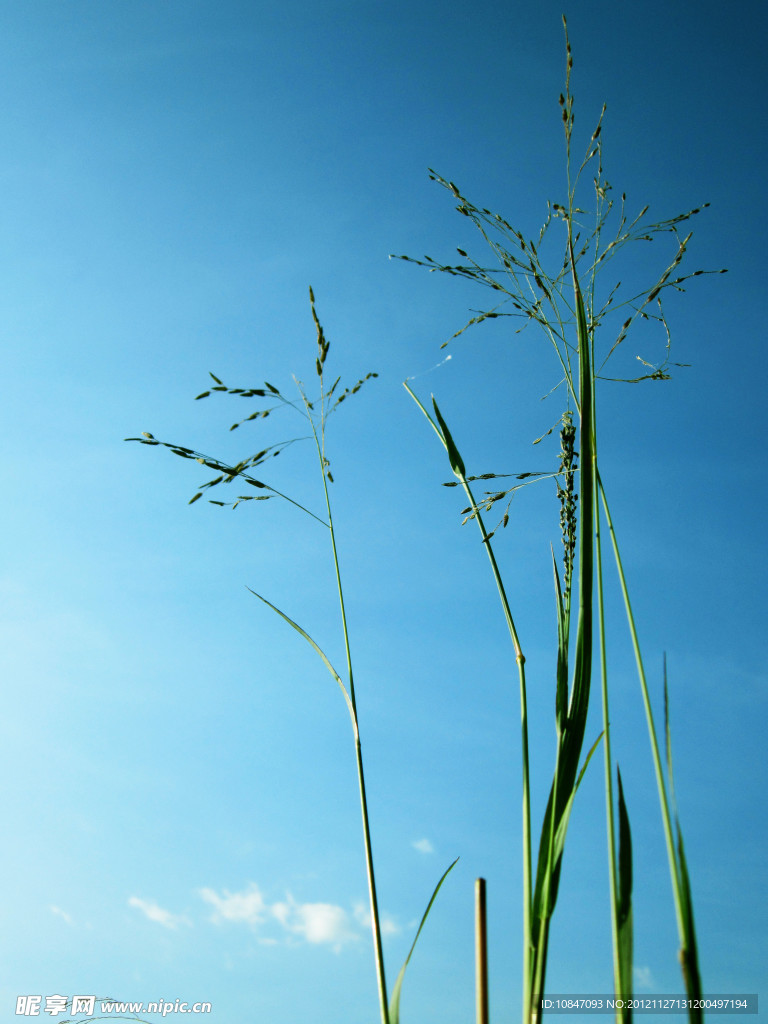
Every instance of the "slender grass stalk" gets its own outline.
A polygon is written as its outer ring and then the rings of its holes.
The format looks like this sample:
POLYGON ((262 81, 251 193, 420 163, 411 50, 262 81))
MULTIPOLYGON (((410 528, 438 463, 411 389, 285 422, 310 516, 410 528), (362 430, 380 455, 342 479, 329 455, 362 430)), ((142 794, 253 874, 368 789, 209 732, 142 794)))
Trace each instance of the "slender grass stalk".
MULTIPOLYGON (((604 611, 605 607, 602 564, 599 503, 595 504, 595 542, 602 700, 605 770, 606 821, 609 868, 609 888, 614 978, 614 991, 623 1000, 630 1000, 632 993, 632 919, 631 914, 632 868, 631 834, 619 774, 620 845, 618 863, 616 848, 616 831, 613 788, 613 763, 611 753, 611 739, 604 611)), ((617 1023, 632 1021, 632 1008, 623 1002, 616 1015, 617 1023)))
POLYGON ((607 836, 609 860, 609 890, 611 913, 615 993, 624 993, 619 970, 619 950, 617 906, 617 882, 616 837, 612 775, 611 739, 604 609, 605 611, 602 565, 599 504, 595 505, 595 550, 598 605, 598 626, 600 657, 602 705, 604 740, 605 784, 607 836))
MULTIPOLYGON (((525 662, 504 586, 488 533, 473 495, 462 459, 434 398, 435 422, 406 382, 405 387, 433 428, 447 452, 454 475, 459 479, 471 503, 472 515, 477 521, 489 559, 516 654, 520 681, 522 733, 523 835, 523 1021, 539 1021, 546 966, 550 923, 556 901, 563 850, 573 802, 587 766, 602 736, 598 737, 586 757, 580 772, 578 766, 586 720, 585 685, 588 691, 588 676, 576 668, 569 706, 566 711, 567 696, 558 685, 558 750, 552 787, 540 838, 535 890, 531 891, 530 788, 525 662)), ((581 614, 579 623, 582 651, 585 644, 585 620, 590 622, 589 616, 581 614)), ((589 573, 581 570, 581 587, 592 589, 589 573)), ((582 566, 590 562, 589 555, 582 555, 582 566)), ((560 621, 560 635, 568 632, 560 621)), ((558 671, 564 670, 559 658, 558 671)), ((564 669, 567 675, 567 659, 564 669)))
MULTIPOLYGON (((333 518, 328 487, 328 463, 325 453, 325 431, 326 417, 321 412, 319 437, 310 404, 302 388, 301 393, 314 439, 321 471, 336 583, 339 601, 347 667, 348 686, 353 722, 357 776, 360 800, 373 942, 374 946, 379 1004, 382 1024, 390 1024, 381 927, 377 896, 361 743, 357 711, 350 643, 333 518)), ((316 313, 313 294, 310 288, 312 314, 318 329, 318 344, 321 354, 318 358, 318 370, 321 392, 320 403, 322 411, 325 406, 324 377, 322 371, 327 345, 324 341, 324 334, 316 313)))
POLYGON ((476 504, 466 473, 464 463, 434 399, 433 406, 438 426, 408 384, 404 381, 404 387, 429 422, 447 452, 453 472, 461 484, 473 509, 477 510, 475 516, 489 560, 500 599, 505 620, 515 653, 519 681, 521 716, 522 802, 523 890, 523 948, 524 1014, 530 1005, 532 948, 531 943, 532 885, 529 756, 527 694, 525 670, 525 659, 504 586, 488 533, 476 504))
MULTIPOLYGON (((631 919, 626 913, 620 923, 619 891, 620 887, 616 850, 616 832, 613 787, 613 771, 606 645, 605 614, 599 503, 596 499, 597 489, 597 439, 596 394, 594 375, 594 331, 589 331, 574 258, 572 230, 573 218, 573 194, 569 187, 570 205, 568 224, 568 248, 574 285, 579 353, 588 345, 590 364, 587 368, 580 359, 580 373, 588 372, 592 383, 589 395, 590 402, 591 442, 589 453, 582 452, 582 477, 589 475, 589 491, 593 508, 594 561, 597 589, 598 631, 604 747, 604 766, 606 809, 606 834, 608 849, 608 881, 611 921, 614 980, 614 991, 623 1001, 616 1015, 617 1024, 631 1021, 632 1009, 623 1002, 632 996, 632 964, 631 919), (629 939, 621 940, 625 935, 629 928, 629 939)), ((620 802, 627 824, 623 832, 625 859, 628 855, 631 866, 631 848, 627 851, 630 832, 622 793, 620 802)), ((631 901, 631 875, 629 875, 629 889, 624 888, 626 899, 631 901)), ((594 302, 595 275, 591 276, 592 306, 594 302)), ((570 70, 570 47, 567 43, 569 59, 570 70)), ((583 396, 581 410, 584 417, 583 396)), ((600 223, 596 232, 599 239, 600 223)), ((570 130, 566 135, 570 141, 570 130)))
POLYGON ((555 842, 562 822, 565 830, 577 785, 576 780, 586 726, 591 682, 593 625, 594 550, 593 546, 594 476, 596 461, 592 342, 576 267, 569 218, 568 249, 576 314, 578 382, 578 406, 580 417, 581 464, 578 541, 579 547, 578 610, 573 680, 566 714, 560 713, 561 722, 553 782, 541 842, 536 886, 541 898, 534 897, 534 918, 540 922, 534 946, 533 980, 529 1009, 530 1020, 536 1023, 540 1018, 547 962, 549 931, 558 891, 563 847, 555 842))
MULTIPOLYGON (((640 684, 654 767, 669 865, 680 945, 679 958, 687 993, 692 1003, 688 1018, 696 1023, 704 1018, 698 1004, 702 997, 701 980, 698 965, 697 948, 689 881, 679 823, 677 824, 678 846, 676 851, 668 796, 664 779, 653 713, 639 641, 618 543, 602 481, 598 473, 597 482, 610 534, 640 684)), ((666 667, 665 662, 664 694, 665 698, 665 720, 667 739, 668 769, 671 777, 671 756, 667 710, 666 667)))
MULTIPOLYGON (((634 653, 648 729, 655 774, 661 807, 666 842, 672 877, 676 878, 674 850, 674 844, 668 800, 663 775, 655 726, 642 656, 631 603, 616 535, 602 482, 598 473, 598 485, 610 535, 634 653)), ((676 882, 673 882, 676 914, 681 935, 683 930, 682 921, 682 903, 676 882)))

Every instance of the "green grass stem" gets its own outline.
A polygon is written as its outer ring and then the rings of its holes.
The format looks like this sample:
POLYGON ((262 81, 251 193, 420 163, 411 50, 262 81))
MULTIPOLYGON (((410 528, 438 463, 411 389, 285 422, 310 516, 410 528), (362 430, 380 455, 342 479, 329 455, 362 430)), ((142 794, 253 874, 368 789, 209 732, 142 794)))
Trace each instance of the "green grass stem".
POLYGON ((530 1005, 532 948, 531 942, 532 882, 530 794, 527 693, 525 670, 525 659, 503 582, 493 550, 490 536, 486 529, 466 475, 465 465, 433 397, 433 405, 438 424, 432 418, 408 384, 404 381, 404 387, 429 422, 447 452, 453 473, 460 482, 473 509, 487 554, 500 599, 505 620, 515 653, 519 682, 521 717, 522 797, 523 894, 523 972, 524 992, 523 997, 524 1013, 528 1013, 530 1005))
MULTIPOLYGON (((598 473, 597 483, 609 530, 634 653, 645 713, 658 792, 669 865, 680 945, 679 955, 684 981, 689 998, 694 1001, 702 999, 700 974, 698 968, 690 886, 680 830, 678 823, 678 847, 676 852, 669 802, 663 772, 653 713, 639 641, 616 534, 603 484, 598 473)), ((689 1012, 689 1020, 697 1022, 703 1019, 702 1011, 694 1007, 689 1012)))
MULTIPOLYGON (((333 518, 328 487, 327 461, 325 455, 325 416, 321 415, 321 432, 319 436, 306 396, 302 390, 302 395, 315 442, 322 478, 331 542, 333 560, 341 617, 349 684, 349 698, 354 730, 356 764, 362 821, 372 932, 374 946, 379 1004, 382 1024, 390 1024, 380 918, 378 904, 362 752, 357 711, 350 643, 333 518)), ((322 332, 315 312, 314 299, 312 295, 312 311, 321 338, 322 332)), ((321 410, 325 400, 323 377, 321 372, 321 410)))
MULTIPOLYGON (((616 832, 612 778, 613 774, 610 722, 604 610, 604 597, 599 504, 595 505, 595 549, 598 605, 598 628, 600 655, 602 706, 604 741, 606 824, 609 866, 609 895, 610 903, 615 995, 622 998, 632 990, 625 987, 627 982, 621 956, 619 934, 618 891, 618 867, 616 853, 616 832)), ((631 1010, 623 1008, 617 1012, 617 1022, 631 1020, 631 1010)), ((631 963, 629 979, 631 984, 631 963)))
MULTIPOLYGON (((520 681, 522 733, 523 839, 523 1020, 535 1024, 540 1018, 548 950, 549 929, 556 901, 566 835, 575 796, 587 766, 602 735, 594 743, 579 772, 579 762, 585 729, 591 664, 591 546, 580 556, 580 606, 588 600, 590 607, 580 613, 577 640, 578 652, 570 703, 566 709, 567 695, 558 684, 558 749, 552 786, 540 838, 535 888, 533 888, 530 823, 530 788, 525 661, 504 586, 488 533, 468 480, 465 467, 449 429, 434 399, 435 422, 406 382, 405 387, 431 425, 447 452, 452 470, 464 488, 487 551, 515 652, 520 681)), ((558 600, 558 629, 561 640, 558 661, 558 674, 567 673, 567 651, 562 651, 563 640, 567 643, 567 628, 563 621, 563 602, 555 569, 558 600)), ((588 383, 583 396, 587 409, 592 408, 588 383)), ((582 505, 591 516, 592 504, 588 498, 582 505)), ((591 442, 585 437, 581 443, 591 452, 591 442)), ((589 420, 582 428, 587 434, 591 429, 589 420)))
MULTIPOLYGON (((578 611, 573 681, 563 725, 559 729, 555 771, 541 838, 533 912, 534 922, 538 921, 538 931, 534 932, 533 965, 528 1017, 535 1024, 540 1018, 547 963, 549 930, 558 892, 565 834, 575 793, 588 712, 592 668, 594 560, 593 548, 595 444, 592 341, 577 272, 569 221, 568 250, 576 314, 581 463, 578 542, 578 611), (557 849, 556 838, 562 832, 561 847, 557 849)), ((557 718, 562 719, 562 709, 557 718)))

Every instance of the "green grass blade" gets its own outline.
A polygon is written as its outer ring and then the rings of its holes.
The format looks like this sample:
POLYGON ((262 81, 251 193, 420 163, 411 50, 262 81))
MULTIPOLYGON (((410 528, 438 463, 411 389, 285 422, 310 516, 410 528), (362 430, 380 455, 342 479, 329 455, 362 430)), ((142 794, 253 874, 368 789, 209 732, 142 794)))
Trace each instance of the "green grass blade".
MULTIPOLYGON (((566 710, 568 660, 565 637, 564 608, 558 574, 555 566, 559 635, 562 639, 558 651, 558 691, 556 697, 556 710, 561 726, 557 767, 540 839, 535 890, 533 890, 530 854, 530 805, 527 745, 527 702, 522 671, 524 663, 498 569, 479 510, 476 516, 489 556, 516 651, 521 672, 521 704, 523 716, 523 758, 524 818, 526 861, 524 875, 525 947, 524 951, 525 1013, 530 1018, 538 984, 543 985, 549 922, 557 894, 561 859, 574 795, 596 744, 592 748, 576 782, 584 734, 591 673, 591 639, 592 561, 591 526, 594 493, 592 474, 594 439, 592 420, 591 361, 585 311, 574 272, 574 278, 581 310, 579 342, 582 354, 582 405, 588 412, 582 419, 582 464, 590 467, 590 473, 582 473, 581 537, 585 532, 590 541, 580 549, 580 609, 576 648, 576 666, 570 704, 566 710)), ((473 508, 478 509, 467 481, 465 466, 445 420, 433 398, 435 421, 406 384, 406 388, 419 406, 447 451, 452 471, 461 482, 473 508)))
POLYGON ((681 967, 689 999, 693 1001, 693 1005, 689 1010, 689 1020, 697 1024, 704 1019, 700 1006, 702 998, 702 985, 698 961, 698 953, 693 913, 693 906, 690 883, 685 855, 681 828, 676 816, 675 820, 677 836, 678 868, 683 910, 685 941, 679 952, 681 967))
POLYGON ((534 896, 534 919, 551 917, 556 903, 562 857, 571 813, 575 797, 589 763, 604 735, 602 731, 595 740, 585 758, 584 762, 557 822, 551 844, 550 839, 552 794, 551 790, 544 818, 539 848, 539 857, 537 865, 537 877, 536 892, 534 896), (544 901, 543 896, 548 880, 548 900, 544 901))
POLYGON ((559 738, 555 774, 542 832, 533 905, 531 941, 532 949, 530 984, 525 1012, 527 1020, 539 1020, 539 1002, 545 978, 549 922, 557 895, 562 849, 558 858, 554 857, 554 844, 562 822, 566 824, 561 834, 563 842, 572 803, 586 725, 591 681, 593 628, 592 623, 593 581, 593 530, 596 463, 595 451, 593 380, 591 341, 584 302, 578 279, 569 223, 569 256, 575 303, 579 370, 579 402, 581 459, 578 543, 579 547, 578 612, 573 680, 565 726, 559 738), (538 927, 536 916, 537 908, 540 915, 538 927))
MULTIPOLYGON (((651 747, 669 863, 676 917, 681 946, 680 953, 681 968, 688 993, 697 992, 690 998, 701 998, 701 982, 697 958, 691 894, 686 868, 682 870, 680 861, 681 837, 676 812, 675 817, 678 839, 677 845, 673 833, 669 799, 663 775, 655 724, 639 642, 615 530, 611 518, 605 490, 598 474, 597 479, 600 496, 608 525, 628 623, 636 660, 651 747)), ((665 727, 668 770, 671 769, 671 745, 669 729, 665 673, 665 727)), ((704 1020, 700 1010, 691 1009, 688 1018, 693 1021, 704 1020)), ((670 785, 673 790, 673 778, 670 771, 670 785)))
POLYGON ((525 670, 525 659, 491 542, 465 474, 464 464, 451 435, 434 399, 433 404, 442 427, 438 426, 406 382, 404 386, 434 430, 448 454, 452 469, 459 479, 472 508, 476 510, 475 516, 490 563, 506 623, 514 649, 519 679, 521 718, 522 803, 523 889, 523 993, 524 1013, 528 1013, 530 998, 532 942, 531 937, 531 913, 533 900, 532 881, 529 748, 528 735, 527 689, 525 670))
POLYGON ((677 807, 674 783, 674 778, 672 758, 671 735, 669 716, 668 683, 667 679, 666 652, 663 659, 663 684, 664 706, 665 747, 667 767, 670 789, 671 804, 676 818, 677 816, 677 807))
MULTIPOLYGON (((615 993, 622 999, 630 999, 632 994, 633 938, 632 902, 633 869, 631 832, 620 773, 617 765, 619 826, 618 891, 618 904, 617 909, 620 992, 615 993)), ((624 1021, 631 1021, 631 1009, 625 1009, 619 1018, 624 1021)))
POLYGON ((466 470, 462 459, 458 451, 448 428, 441 414, 434 396, 432 400, 435 414, 441 429, 442 435, 448 454, 451 467, 455 475, 461 480, 466 479, 466 470))
POLYGON ((356 717, 349 694, 342 680, 323 651, 313 639, 292 619, 268 600, 258 593, 247 587, 250 592, 274 611, 298 632, 312 647, 320 657, 326 667, 341 689, 348 707, 355 733, 357 736, 357 726, 356 717))
POLYGON ((566 803, 564 811, 558 823, 553 846, 556 867, 559 872, 569 820, 576 794, 580 785, 589 763, 604 734, 602 731, 595 740, 587 754, 572 791, 566 803))
POLYGON ((572 247, 570 257, 577 317, 577 337, 578 341, 581 465, 580 480, 578 614, 573 683, 569 708, 568 727, 563 746, 562 791, 566 799, 572 788, 582 748, 590 693, 592 657, 593 551, 595 448, 591 347, 584 303, 577 276, 572 247))
POLYGON ((407 956, 401 968, 394 985, 389 1006, 389 1016, 390 1024, 399 1024, 399 1013, 401 990, 406 970, 414 951, 421 932, 440 889, 447 876, 460 858, 456 858, 440 878, 433 892, 422 918, 407 956))
MULTIPOLYGON (((702 986, 698 962, 698 955, 693 910, 693 903, 681 828, 678 815, 673 772, 666 661, 666 654, 664 660, 664 714, 667 767, 677 842, 676 872, 681 904, 682 924, 681 947, 679 951, 679 958, 688 997, 696 1002, 702 999, 702 986)), ((703 1014, 694 1001, 694 1006, 689 1009, 689 1020, 696 1022, 703 1020, 703 1014)))
POLYGON ((411 389, 407 382, 403 382, 403 385, 408 393, 420 409, 427 420, 432 427, 442 444, 447 450, 447 445, 438 425, 434 421, 423 404, 411 389))
POLYGON ((530 980, 526 995, 525 1020, 536 1023, 541 1019, 540 1000, 543 993, 548 952, 548 940, 550 924, 557 901, 562 860, 569 821, 575 797, 589 763, 603 735, 602 731, 590 749, 569 794, 559 818, 555 820, 553 806, 558 790, 559 778, 559 766, 557 762, 542 827, 537 864, 536 884, 533 899, 531 918, 530 980))
MULTIPOLYGON (((603 724, 605 734, 604 763, 606 822, 608 853, 608 883, 610 900, 614 990, 617 997, 621 997, 625 991, 631 991, 631 957, 632 923, 630 918, 628 926, 622 927, 621 897, 622 885, 620 876, 621 866, 617 861, 616 818, 612 778, 612 763, 605 619, 605 598, 603 582, 601 526, 599 504, 595 501, 595 564, 597 583, 598 635, 601 678, 603 724), (629 967, 625 967, 627 960, 627 935, 629 939, 629 967), (629 970, 629 981, 625 979, 629 970)), ((625 851, 624 884, 626 893, 626 850, 630 853, 629 867, 630 873, 629 893, 631 897, 631 851, 628 816, 625 834, 621 833, 621 822, 619 828, 619 849, 625 851)), ((616 1015, 617 1023, 625 1022, 631 1018, 631 1009, 623 1005, 616 1015)), ((623 805, 623 792, 619 793, 619 806, 623 805)))

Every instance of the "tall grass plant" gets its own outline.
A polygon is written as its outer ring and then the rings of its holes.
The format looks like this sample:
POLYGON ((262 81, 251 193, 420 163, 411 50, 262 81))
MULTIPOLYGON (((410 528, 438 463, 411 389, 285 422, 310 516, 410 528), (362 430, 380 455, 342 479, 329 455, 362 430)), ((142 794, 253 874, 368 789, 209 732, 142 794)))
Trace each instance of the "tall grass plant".
MULTIPOLYGON (((398 257, 428 269, 468 280, 494 292, 493 302, 473 316, 453 337, 488 320, 506 317, 521 322, 518 332, 536 323, 554 351, 565 407, 561 413, 559 467, 553 474, 522 472, 512 486, 493 490, 476 500, 470 483, 497 478, 495 473, 470 476, 436 400, 432 397, 433 418, 406 381, 405 386, 437 434, 468 503, 461 514, 478 524, 501 603, 519 675, 522 741, 522 839, 523 1021, 538 1022, 545 986, 550 926, 556 906, 569 821, 580 782, 599 741, 603 742, 608 870, 615 994, 623 1000, 632 995, 633 902, 631 825, 620 773, 612 748, 605 619, 604 521, 614 559, 641 690, 669 865, 682 975, 687 994, 695 1003, 702 995, 689 879, 680 825, 670 797, 672 778, 665 677, 664 687, 667 778, 663 770, 652 704, 617 536, 599 468, 597 392, 604 382, 666 381, 671 375, 671 336, 663 305, 668 290, 683 291, 687 281, 708 271, 680 272, 692 234, 683 232, 699 207, 655 224, 647 220, 648 206, 630 216, 626 194, 617 202, 602 169, 603 107, 578 167, 573 161, 574 99, 571 89, 572 55, 564 18, 566 45, 565 87, 560 99, 566 151, 566 201, 547 203, 547 217, 535 242, 503 218, 469 201, 455 184, 432 171, 429 175, 457 200, 456 210, 476 227, 495 259, 490 264, 459 247, 460 264, 398 257), (535 873, 532 868, 528 700, 522 647, 490 538, 483 519, 499 503, 507 502, 497 526, 507 527, 511 497, 524 486, 550 475, 556 480, 563 548, 562 575, 553 556, 557 641, 554 688, 557 748, 549 796, 542 818, 535 873), (630 243, 650 242, 657 238, 672 239, 670 258, 651 285, 634 292, 622 288, 621 282, 606 285, 603 274, 608 263, 630 243), (607 368, 634 326, 645 322, 662 332, 666 356, 657 364, 639 357, 641 370, 632 377, 611 377, 607 368), (599 663, 603 729, 582 760, 595 657, 599 663), (588 177, 594 191, 587 208, 580 206, 588 177), (576 614, 575 638, 571 643, 572 611, 576 614)), ((621 1008, 616 1020, 630 1020, 632 1011, 621 1008)), ((688 1012, 692 1022, 702 1019, 696 1006, 688 1012)))
POLYGON ((456 861, 447 868, 437 883, 418 927, 413 943, 390 992, 387 986, 379 907, 353 664, 338 545, 329 486, 334 483, 326 441, 326 429, 329 417, 346 401, 378 374, 370 372, 349 387, 340 388, 340 376, 328 387, 324 370, 330 346, 317 314, 314 293, 309 288, 310 308, 316 332, 317 347, 314 366, 318 389, 318 396, 310 400, 305 384, 294 377, 295 397, 289 396, 268 381, 255 388, 228 387, 216 374, 209 374, 213 383, 195 398, 200 400, 216 395, 258 400, 261 407, 231 425, 230 431, 287 410, 301 417, 306 433, 272 444, 234 464, 181 445, 159 440, 148 432, 128 440, 154 447, 162 447, 179 457, 212 470, 216 475, 201 485, 188 503, 193 504, 218 487, 225 489, 234 483, 251 489, 229 500, 208 498, 209 503, 222 508, 235 508, 244 503, 274 499, 285 501, 327 531, 331 557, 333 585, 338 602, 345 659, 343 674, 337 671, 324 651, 302 626, 263 595, 249 588, 249 592, 286 623, 310 645, 340 690, 350 716, 360 805, 362 831, 380 1019, 383 1024, 399 1024, 401 992, 406 970, 437 894, 456 861), (261 467, 297 443, 308 442, 314 447, 321 483, 322 511, 317 512, 263 481, 261 467))

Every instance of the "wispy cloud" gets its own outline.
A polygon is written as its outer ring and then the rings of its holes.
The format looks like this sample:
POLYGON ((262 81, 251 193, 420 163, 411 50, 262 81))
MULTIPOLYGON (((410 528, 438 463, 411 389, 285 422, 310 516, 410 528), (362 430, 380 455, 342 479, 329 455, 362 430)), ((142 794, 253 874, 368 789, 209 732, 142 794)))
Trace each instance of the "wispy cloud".
POLYGON ((418 840, 413 841, 411 845, 419 852, 423 854, 430 854, 434 852, 434 847, 428 838, 423 838, 418 840))
MULTIPOLYGON (((284 900, 267 903, 257 885, 253 883, 240 892, 223 891, 221 895, 209 887, 198 890, 200 897, 214 908, 210 920, 217 924, 228 922, 243 923, 260 932, 258 942, 272 944, 280 941, 300 939, 311 944, 330 946, 336 953, 346 944, 358 941, 370 927, 370 918, 364 904, 355 905, 351 913, 340 905, 324 902, 298 902, 289 892, 284 900), (274 925, 278 926, 282 940, 274 938, 274 925)), ((382 931, 384 935, 394 934, 400 930, 392 919, 382 915, 382 931)))
POLYGON ((49 908, 52 913, 60 917, 70 926, 74 926, 74 922, 69 914, 59 907, 52 904, 49 908))
POLYGON ((214 910, 210 919, 217 923, 224 921, 244 922, 254 927, 263 922, 268 910, 260 890, 255 884, 251 883, 243 892, 231 893, 227 890, 223 890, 223 895, 218 895, 212 888, 205 888, 198 890, 200 897, 213 906, 214 910))
POLYGON ((157 904, 151 901, 144 900, 135 896, 131 896, 128 901, 129 905, 138 909, 150 920, 170 929, 175 929, 182 924, 189 926, 191 922, 183 916, 173 914, 169 911, 162 908, 157 904))
POLYGON ((656 987, 649 967, 645 966, 634 966, 633 973, 635 985, 640 988, 653 989, 656 987))

